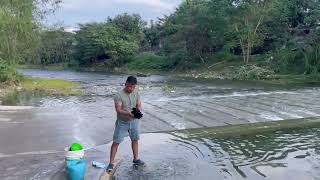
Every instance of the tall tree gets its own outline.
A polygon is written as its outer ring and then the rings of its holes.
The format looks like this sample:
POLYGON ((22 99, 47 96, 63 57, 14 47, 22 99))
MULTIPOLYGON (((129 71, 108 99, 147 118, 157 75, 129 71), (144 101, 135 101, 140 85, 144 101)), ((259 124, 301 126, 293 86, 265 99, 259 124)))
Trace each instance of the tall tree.
POLYGON ((253 47, 258 44, 263 42, 264 38, 265 38, 263 33, 261 33, 261 28, 263 24, 271 18, 273 13, 279 9, 275 8, 278 7, 281 1, 275 0, 232 0, 232 8, 230 9, 231 19, 231 23, 233 27, 235 38, 239 43, 242 50, 243 60, 245 63, 249 63, 253 47))
POLYGON ((160 19, 161 28, 160 40, 163 45, 163 49, 166 54, 173 57, 173 59, 181 59, 180 63, 205 63, 209 56, 222 49, 226 42, 225 36, 224 36, 228 26, 225 10, 228 1, 224 1, 190 0, 182 2, 182 3, 173 14, 160 19))
POLYGON ((100 60, 108 60, 112 62, 111 65, 119 66, 123 64, 128 61, 128 58, 138 52, 139 46, 143 36, 142 31, 144 23, 139 15, 135 14, 131 15, 126 14, 122 14, 117 16, 113 19, 109 18, 108 21, 101 23, 92 23, 81 25, 79 30, 76 35, 75 58, 82 64, 90 64, 100 60))
POLYGON ((44 65, 58 63, 70 63, 70 61, 72 57, 72 51, 74 39, 74 34, 73 34, 69 32, 65 32, 63 28, 60 28, 56 29, 42 30, 40 33, 40 45, 37 52, 38 56, 37 58, 34 58, 33 63, 38 63, 44 65))
POLYGON ((0 58, 1 58, 13 64, 19 61, 23 60, 32 53, 36 46, 37 38, 37 30, 39 23, 41 19, 47 12, 39 8, 46 6, 48 10, 50 9, 52 10, 56 7, 52 7, 51 5, 57 6, 61 1, 59 0, 0 0, 0 31, 1 29, 0 38, 0 58))

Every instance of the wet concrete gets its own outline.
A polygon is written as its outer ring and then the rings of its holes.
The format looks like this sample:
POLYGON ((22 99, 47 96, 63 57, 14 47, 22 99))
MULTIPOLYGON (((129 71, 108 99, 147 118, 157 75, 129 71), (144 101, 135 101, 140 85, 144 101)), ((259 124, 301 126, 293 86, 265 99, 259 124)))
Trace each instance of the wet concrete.
MULTIPOLYGON (((149 133, 141 135, 140 157, 148 163, 145 167, 137 169, 132 166, 132 156, 130 146, 130 141, 127 137, 119 149, 117 159, 123 159, 121 164, 114 175, 115 179, 126 180, 171 179, 196 179, 200 178, 206 180, 213 179, 284 179, 288 177, 293 180, 308 179, 316 179, 319 175, 318 169, 320 166, 318 159, 320 154, 318 147, 320 130, 314 127, 320 127, 320 122, 319 118, 308 118, 302 119, 267 122, 256 124, 247 124, 231 126, 230 125, 213 128, 183 130, 161 133, 149 133), (303 163, 303 167, 298 165, 303 163)), ((64 152, 59 151, 36 152, 21 153, 3 156, 0 159, 0 179, 7 180, 25 179, 58 180, 62 180, 66 179, 66 173, 64 169, 64 152)), ((91 167, 92 160, 106 163, 106 157, 108 156, 111 143, 94 147, 85 151, 85 158, 87 163, 86 174, 86 179, 98 179, 104 170, 91 167)))

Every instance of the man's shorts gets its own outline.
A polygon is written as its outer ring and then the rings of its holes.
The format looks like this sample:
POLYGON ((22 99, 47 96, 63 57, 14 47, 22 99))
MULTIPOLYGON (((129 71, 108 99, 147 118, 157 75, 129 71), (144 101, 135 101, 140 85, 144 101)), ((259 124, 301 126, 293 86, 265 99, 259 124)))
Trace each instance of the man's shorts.
POLYGON ((113 137, 113 142, 115 143, 119 143, 119 144, 123 141, 125 137, 130 136, 131 140, 138 140, 140 139, 139 135, 140 129, 140 121, 137 119, 132 119, 134 120, 127 121, 117 120, 115 124, 115 129, 113 137))

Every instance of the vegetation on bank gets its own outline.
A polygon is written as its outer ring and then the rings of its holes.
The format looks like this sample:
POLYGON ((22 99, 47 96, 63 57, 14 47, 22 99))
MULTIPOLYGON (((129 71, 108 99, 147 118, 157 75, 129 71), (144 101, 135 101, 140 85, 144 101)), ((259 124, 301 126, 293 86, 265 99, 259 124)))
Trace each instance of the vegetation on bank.
POLYGON ((66 63, 59 63, 55 64, 44 65, 34 64, 21 64, 17 65, 17 68, 22 69, 35 69, 52 70, 63 70, 68 69, 70 68, 68 64, 66 63))
POLYGON ((17 64, 27 67, 33 66, 54 69, 72 68, 105 71, 119 71, 164 72, 183 73, 197 77, 206 77, 247 80, 276 80, 292 77, 300 77, 305 80, 311 77, 318 77, 320 70, 320 12, 320 2, 311 0, 279 0, 257 1, 213 0, 187 0, 182 2, 172 14, 160 18, 156 21, 146 22, 137 14, 121 14, 112 18, 108 17, 106 21, 88 23, 79 25, 79 30, 73 33, 65 32, 62 27, 45 27, 41 25, 41 18, 56 8, 60 0, 2 0, 0 4, 0 27, 1 31, 0 38, 0 81, 14 83, 20 79, 15 70, 17 64), (50 11, 43 8, 47 6, 50 11))
MULTIPOLYGON (((51 95, 79 95, 83 93, 78 88, 79 84, 74 82, 70 82, 62 80, 44 79, 39 79, 27 77, 24 77, 16 71, 17 64, 24 64, 40 57, 47 57, 55 63, 64 58, 70 57, 70 51, 65 51, 70 44, 66 43, 66 38, 59 33, 59 31, 53 32, 46 32, 40 22, 44 16, 55 9, 61 1, 59 0, 2 0, 0 3, 0 83, 0 98, 14 91, 41 91, 51 95), (55 38, 57 41, 43 41, 43 37, 55 38), (46 51, 51 48, 53 51, 46 51), (56 51, 59 49, 63 49, 60 51, 56 51)), ((41 62, 36 65, 42 64, 41 62)))
POLYGON ((82 90, 80 88, 80 84, 76 82, 74 82, 58 79, 51 79, 33 78, 25 76, 22 77, 21 76, 19 80, 20 81, 15 84, 2 84, 0 87, 0 99, 2 99, 7 96, 10 96, 10 94, 20 91, 34 93, 36 92, 44 94, 51 96, 79 96, 84 94, 82 90))
POLYGON ((45 79, 35 78, 26 77, 22 78, 21 83, 19 87, 20 90, 29 91, 41 91, 49 95, 55 95, 55 96, 59 95, 63 96, 66 95, 71 96, 75 95, 75 96, 79 95, 83 95, 83 93, 80 88, 80 84, 76 82, 74 82, 58 79, 45 79))

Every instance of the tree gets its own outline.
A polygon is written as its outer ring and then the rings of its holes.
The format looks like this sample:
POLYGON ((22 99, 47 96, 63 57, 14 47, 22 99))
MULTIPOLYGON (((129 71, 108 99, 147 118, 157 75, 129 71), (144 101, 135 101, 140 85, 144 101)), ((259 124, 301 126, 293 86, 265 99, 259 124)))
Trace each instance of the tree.
POLYGON ((15 64, 18 62, 23 61, 33 55, 36 49, 38 40, 37 36, 39 23, 41 19, 46 13, 40 9, 39 5, 45 5, 49 3, 53 4, 58 5, 60 1, 58 0, 1 0, 0 3, 0 81, 15 81, 17 78, 17 74, 15 70, 15 64))
POLYGON ((242 51, 243 59, 244 63, 249 63, 253 47, 260 43, 262 43, 265 37, 263 33, 261 33, 261 28, 263 24, 271 18, 273 13, 279 9, 275 8, 280 4, 278 0, 235 0, 231 2, 233 7, 229 10, 231 15, 230 22, 233 27, 235 38, 238 41, 242 51))
POLYGON ((226 43, 225 35, 228 24, 225 12, 226 6, 228 5, 227 1, 218 0, 220 1, 194 0, 188 0, 182 2, 182 3, 173 14, 160 18, 159 24, 161 25, 160 41, 163 46, 162 51, 168 56, 175 60, 178 60, 177 64, 184 66, 193 66, 193 64, 204 64, 211 55, 222 49, 226 43))
POLYGON ((144 36, 142 42, 141 46, 142 50, 147 51, 158 51, 161 47, 160 43, 161 25, 158 23, 154 23, 152 19, 150 22, 150 26, 149 27, 145 27, 143 31, 144 36))
POLYGON ((37 63, 43 65, 45 65, 57 63, 70 63, 70 61, 72 57, 72 51, 74 39, 74 34, 67 32, 65 32, 63 28, 60 28, 56 29, 42 30, 40 33, 40 45, 37 52, 38 56, 37 58, 34 58, 33 63, 37 63))
MULTIPOLYGON (((37 36, 40 19, 47 13, 38 7, 41 5, 44 6, 49 4, 57 6, 60 2, 60 0, 0 0, 0 27, 1 31, 0 38, 0 58, 1 58, 7 61, 11 64, 15 64, 16 62, 21 61, 27 58, 36 49, 38 37, 37 36)), ((52 6, 46 6, 52 10, 56 7, 50 8, 52 6)))
POLYGON ((25 48, 25 43, 32 41, 34 36, 33 31, 33 10, 34 8, 32 0, 24 0, 20 1, 16 0, 8 1, 10 0, 4 0, 0 2, 0 27, 1 31, 0 38, 0 58, 5 60, 13 64, 18 60, 22 58, 24 54, 22 51, 24 46, 25 48))
POLYGON ((142 29, 145 23, 142 21, 140 16, 136 14, 131 15, 125 14, 116 16, 114 19, 109 18, 106 22, 100 23, 92 23, 80 25, 80 29, 76 34, 75 58, 83 65, 86 64, 90 64, 94 63, 98 61, 102 61, 109 60, 110 65, 118 66, 122 65, 128 61, 131 56, 138 52, 139 46, 142 39, 142 29))

